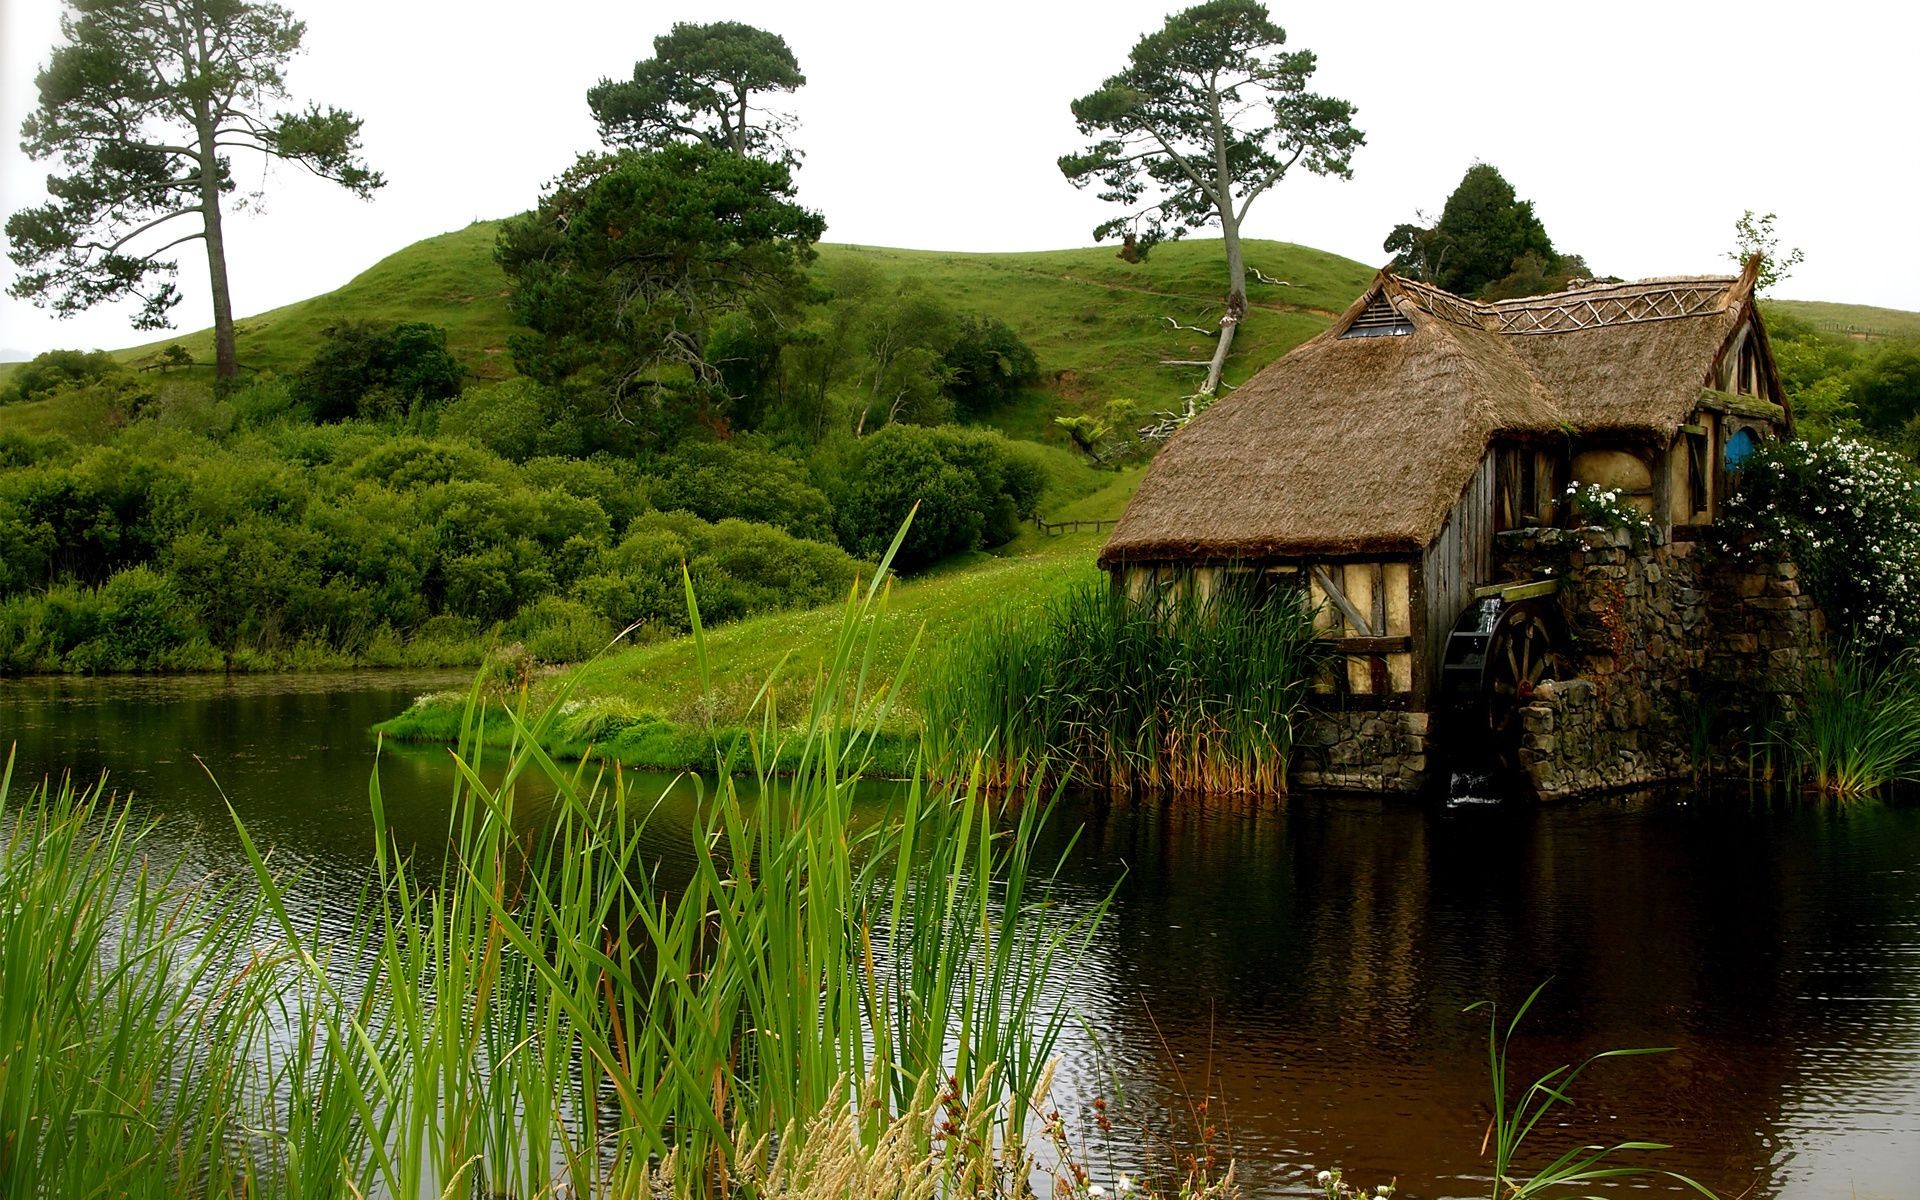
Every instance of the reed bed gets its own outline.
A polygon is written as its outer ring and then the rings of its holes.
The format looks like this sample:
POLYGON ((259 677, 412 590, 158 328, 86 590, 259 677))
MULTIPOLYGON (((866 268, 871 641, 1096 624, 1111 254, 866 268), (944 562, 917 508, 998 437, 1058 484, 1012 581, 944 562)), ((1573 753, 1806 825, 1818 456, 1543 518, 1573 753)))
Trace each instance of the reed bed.
POLYGON ((1841 648, 1828 663, 1809 668, 1803 699, 1790 733, 1790 753, 1810 788, 1835 797, 1856 797, 1877 791, 1891 782, 1920 779, 1920 655, 1911 650, 1889 658, 1872 656, 1856 648, 1841 648))
POLYGON ((983 615, 956 635, 925 674, 922 710, 935 757, 948 763, 984 759, 993 785, 1014 788, 1064 780, 1111 790, 1152 789, 1211 794, 1276 795, 1286 792, 1287 769, 1311 687, 1328 658, 1309 611, 1289 593, 1261 601, 1233 589, 1203 599, 1189 586, 1157 606, 1141 604, 1097 581, 1073 586, 1036 617, 1011 611, 983 615))
POLYGON ((761 732, 743 751, 749 782, 720 771, 688 841, 690 865, 671 880, 641 851, 655 798, 633 793, 620 772, 557 764, 540 748, 566 697, 537 713, 468 700, 443 866, 423 873, 398 852, 388 831, 377 772, 368 793, 376 830, 365 894, 341 898, 328 926, 300 906, 288 875, 235 818, 251 874, 195 881, 149 864, 144 831, 117 798, 68 786, 36 788, 17 806, 0 779, 0 1192, 9 1196, 406 1197, 798 1196, 908 1194, 1016 1194, 1033 1162, 1024 1147, 1068 1010, 1063 980, 1106 906, 1052 907, 1051 868, 1034 850, 1049 807, 1036 793, 989 801, 978 778, 958 786, 910 784, 900 805, 878 815, 853 797, 891 698, 866 675, 885 592, 872 586, 850 597, 839 641, 808 692, 815 700, 796 733, 784 736, 771 683, 756 706, 761 732), (532 835, 517 835, 516 806, 536 778, 547 793, 532 835), (511 727, 503 758, 482 762, 489 722, 511 727), (963 1128, 940 1116, 957 1095, 971 1100, 963 1128))

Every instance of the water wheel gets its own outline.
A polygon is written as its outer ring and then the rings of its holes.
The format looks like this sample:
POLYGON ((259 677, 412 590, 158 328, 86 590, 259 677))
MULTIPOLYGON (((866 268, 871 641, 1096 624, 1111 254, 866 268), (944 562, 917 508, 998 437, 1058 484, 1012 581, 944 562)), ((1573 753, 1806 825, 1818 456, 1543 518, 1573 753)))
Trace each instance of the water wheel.
POLYGON ((1482 679, 1482 703, 1491 749, 1504 760, 1514 757, 1521 735, 1519 710, 1530 703, 1538 684, 1562 677, 1552 609, 1536 601, 1522 601, 1504 608, 1489 640, 1485 669, 1482 679))
POLYGON ((1443 708, 1449 756, 1457 766, 1496 770, 1517 768, 1521 733, 1520 710, 1528 704, 1539 684, 1564 677, 1557 613, 1550 602, 1534 599, 1511 602, 1488 598, 1463 614, 1450 637, 1442 667, 1443 708))

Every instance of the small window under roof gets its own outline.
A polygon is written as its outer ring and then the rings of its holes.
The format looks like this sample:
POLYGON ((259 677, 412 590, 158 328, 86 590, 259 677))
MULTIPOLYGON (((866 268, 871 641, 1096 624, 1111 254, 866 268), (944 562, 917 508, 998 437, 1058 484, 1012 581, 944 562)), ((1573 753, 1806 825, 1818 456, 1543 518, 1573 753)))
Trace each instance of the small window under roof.
POLYGON ((1404 336, 1413 332, 1414 327, 1411 322, 1394 308, 1383 291, 1376 291, 1364 310, 1340 336, 1341 339, 1360 337, 1404 336))

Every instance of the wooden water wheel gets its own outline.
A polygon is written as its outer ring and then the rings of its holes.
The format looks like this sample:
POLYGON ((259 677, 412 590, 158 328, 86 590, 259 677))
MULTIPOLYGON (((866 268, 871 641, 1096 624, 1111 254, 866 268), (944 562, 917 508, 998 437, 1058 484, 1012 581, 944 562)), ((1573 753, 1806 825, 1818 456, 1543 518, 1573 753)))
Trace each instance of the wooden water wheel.
POLYGON ((1519 710, 1529 704, 1539 684, 1561 678, 1561 662, 1552 610, 1546 605, 1529 599, 1505 607, 1490 634, 1481 684, 1485 727, 1494 753, 1505 760, 1517 749, 1521 734, 1519 710))
POLYGON ((1495 597, 1482 600, 1462 614, 1448 642, 1441 674, 1446 753, 1455 766, 1467 769, 1517 769, 1521 732, 1520 713, 1542 683, 1564 677, 1556 610, 1550 600, 1531 598, 1508 601, 1495 597))

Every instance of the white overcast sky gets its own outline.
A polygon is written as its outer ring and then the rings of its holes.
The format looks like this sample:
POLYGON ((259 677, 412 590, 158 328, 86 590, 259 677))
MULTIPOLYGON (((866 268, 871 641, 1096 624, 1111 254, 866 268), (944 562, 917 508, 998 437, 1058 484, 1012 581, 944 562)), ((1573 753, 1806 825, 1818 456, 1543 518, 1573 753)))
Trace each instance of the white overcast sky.
MULTIPOLYGON (((1121 66, 1136 37, 1158 25, 1179 0, 968 0, 964 3, 659 0, 284 0, 309 25, 305 52, 289 73, 295 98, 345 106, 365 118, 366 155, 391 181, 370 203, 282 166, 269 174, 265 209, 229 221, 230 264, 237 311, 250 314, 337 287, 380 258, 420 238, 531 207, 543 183, 596 141, 583 92, 600 77, 625 75, 673 21, 743 20, 784 34, 810 80, 798 96, 801 198, 826 214, 829 241, 956 250, 1051 249, 1085 244, 1107 207, 1064 182, 1053 160, 1079 144, 1066 106, 1121 66)), ((1292 178, 1258 201, 1247 231, 1379 263, 1384 234, 1419 208, 1433 214, 1472 161, 1493 162, 1536 207, 1558 247, 1584 254, 1597 272, 1631 276, 1719 271, 1741 210, 1777 211, 1783 239, 1808 257, 1780 295, 1920 309, 1920 276, 1910 227, 1920 186, 1920 85, 1912 50, 1920 40, 1920 6, 1909 3, 1466 3, 1273 3, 1271 10, 1294 46, 1319 54, 1318 89, 1354 101, 1368 138, 1351 181, 1292 178)), ((58 0, 0 0, 0 211, 40 202, 45 168, 18 152, 17 127, 36 100, 32 78, 58 37, 58 0)), ((131 330, 126 309, 101 309, 66 321, 0 296, 0 359, 60 346, 121 346, 154 337, 131 330)), ((210 324, 203 260, 191 244, 182 259, 180 329, 210 324)), ((259 162, 237 164, 243 183, 261 179, 259 162)))

